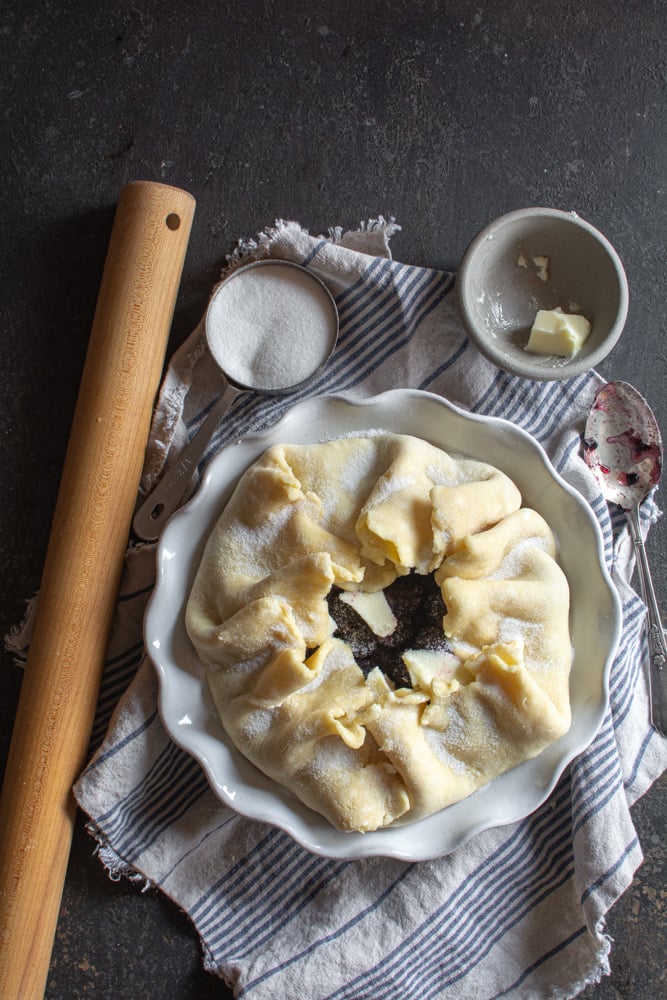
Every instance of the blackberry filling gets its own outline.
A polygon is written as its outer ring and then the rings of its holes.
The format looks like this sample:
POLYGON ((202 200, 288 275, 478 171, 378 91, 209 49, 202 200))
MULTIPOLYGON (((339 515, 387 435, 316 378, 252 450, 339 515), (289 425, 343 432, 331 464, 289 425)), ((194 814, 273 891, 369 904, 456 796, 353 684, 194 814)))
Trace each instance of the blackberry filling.
POLYGON ((398 622, 396 629, 389 637, 378 637, 354 609, 340 600, 340 588, 333 588, 328 597, 329 611, 337 626, 334 635, 348 643, 358 665, 366 677, 374 667, 379 667, 397 688, 411 686, 409 674, 401 656, 409 649, 421 649, 445 651, 449 646, 442 630, 442 621, 446 608, 432 574, 426 575, 412 573, 398 578, 383 592, 398 622))

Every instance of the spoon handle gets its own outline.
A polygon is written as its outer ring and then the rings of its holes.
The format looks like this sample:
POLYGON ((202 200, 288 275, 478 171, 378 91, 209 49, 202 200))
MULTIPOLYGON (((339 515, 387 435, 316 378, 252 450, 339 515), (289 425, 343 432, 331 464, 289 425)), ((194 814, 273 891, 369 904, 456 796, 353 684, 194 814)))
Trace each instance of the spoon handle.
POLYGON ((649 650, 649 667, 651 724, 662 736, 667 736, 667 646, 649 566, 639 519, 638 508, 634 507, 626 512, 637 557, 638 569, 642 595, 647 606, 647 623, 649 650))
POLYGON ((205 454, 208 445, 220 421, 227 411, 236 397, 243 391, 228 383, 225 389, 212 408, 203 424, 179 457, 176 463, 164 476, 144 501, 135 514, 132 526, 136 536, 144 541, 153 541, 157 540, 166 522, 177 508, 192 478, 196 467, 205 454))

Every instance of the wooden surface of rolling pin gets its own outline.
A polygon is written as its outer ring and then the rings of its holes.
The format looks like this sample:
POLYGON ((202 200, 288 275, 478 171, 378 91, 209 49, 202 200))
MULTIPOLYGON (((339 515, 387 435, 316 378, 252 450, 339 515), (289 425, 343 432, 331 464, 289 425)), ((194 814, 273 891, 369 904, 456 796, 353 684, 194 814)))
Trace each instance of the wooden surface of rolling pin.
POLYGON ((5 1000, 43 996, 77 809, 70 789, 85 763, 106 648, 143 461, 155 395, 158 388, 195 207, 194 198, 180 189, 149 182, 133 182, 121 190, 95 313, 44 566, 34 630, 20 696, 0 805, 0 996, 5 1000))

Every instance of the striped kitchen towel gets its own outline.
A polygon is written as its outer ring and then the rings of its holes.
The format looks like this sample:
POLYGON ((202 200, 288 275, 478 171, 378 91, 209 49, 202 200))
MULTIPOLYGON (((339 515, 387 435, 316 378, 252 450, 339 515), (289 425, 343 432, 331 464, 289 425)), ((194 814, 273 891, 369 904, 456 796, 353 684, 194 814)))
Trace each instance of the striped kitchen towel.
MULTIPOLYGON (((570 997, 608 971, 609 939, 605 932, 605 913, 630 883, 643 856, 628 807, 649 787, 667 763, 666 743, 649 727, 645 672, 644 606, 630 586, 632 555, 623 515, 609 510, 581 457, 581 435, 587 410, 601 380, 594 372, 562 383, 527 382, 499 371, 477 354, 461 330, 453 295, 454 275, 393 261, 388 247, 395 225, 380 219, 353 232, 314 237, 294 223, 278 223, 254 242, 239 245, 228 266, 267 256, 296 261, 312 269, 333 291, 340 313, 340 338, 335 354, 317 382, 290 400, 240 396, 211 443, 211 453, 243 435, 270 425, 299 397, 343 391, 366 397, 395 387, 415 387, 437 393, 474 412, 508 418, 540 439, 560 473, 588 498, 605 534, 607 560, 620 594, 624 617, 622 642, 612 670, 610 709, 592 745, 568 768, 549 799, 533 815, 509 827, 485 831, 445 858, 414 864, 378 858, 349 862, 310 855, 282 831, 237 816, 215 798, 196 762, 170 742, 158 718, 155 674, 142 646, 142 614, 153 583, 154 549, 143 545, 130 548, 110 647, 94 737, 98 747, 75 789, 108 870, 159 888, 188 913, 201 939, 205 964, 248 1000, 383 1000, 400 996, 420 998, 570 997)), ((148 489, 202 422, 220 387, 199 326, 173 358, 160 396, 146 461, 143 489, 148 489)), ((646 529, 659 514, 653 498, 641 511, 646 529)))

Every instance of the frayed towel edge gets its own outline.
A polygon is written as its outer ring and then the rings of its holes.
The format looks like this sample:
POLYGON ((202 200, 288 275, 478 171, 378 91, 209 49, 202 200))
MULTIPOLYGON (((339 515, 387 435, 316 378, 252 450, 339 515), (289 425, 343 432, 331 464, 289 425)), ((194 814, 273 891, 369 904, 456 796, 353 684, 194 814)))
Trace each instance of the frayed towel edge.
MULTIPOLYGON (((226 256, 226 265, 221 272, 221 277, 248 262, 249 258, 256 259, 269 256, 270 244, 286 231, 292 229, 308 235, 309 231, 296 221, 281 219, 277 219, 273 226, 267 226, 257 234, 255 238, 240 239, 232 253, 226 256)), ((329 227, 327 239, 334 244, 341 244, 347 235, 356 232, 383 232, 388 240, 402 228, 392 216, 387 219, 381 215, 379 217, 360 221, 357 230, 344 230, 342 226, 329 227)))

